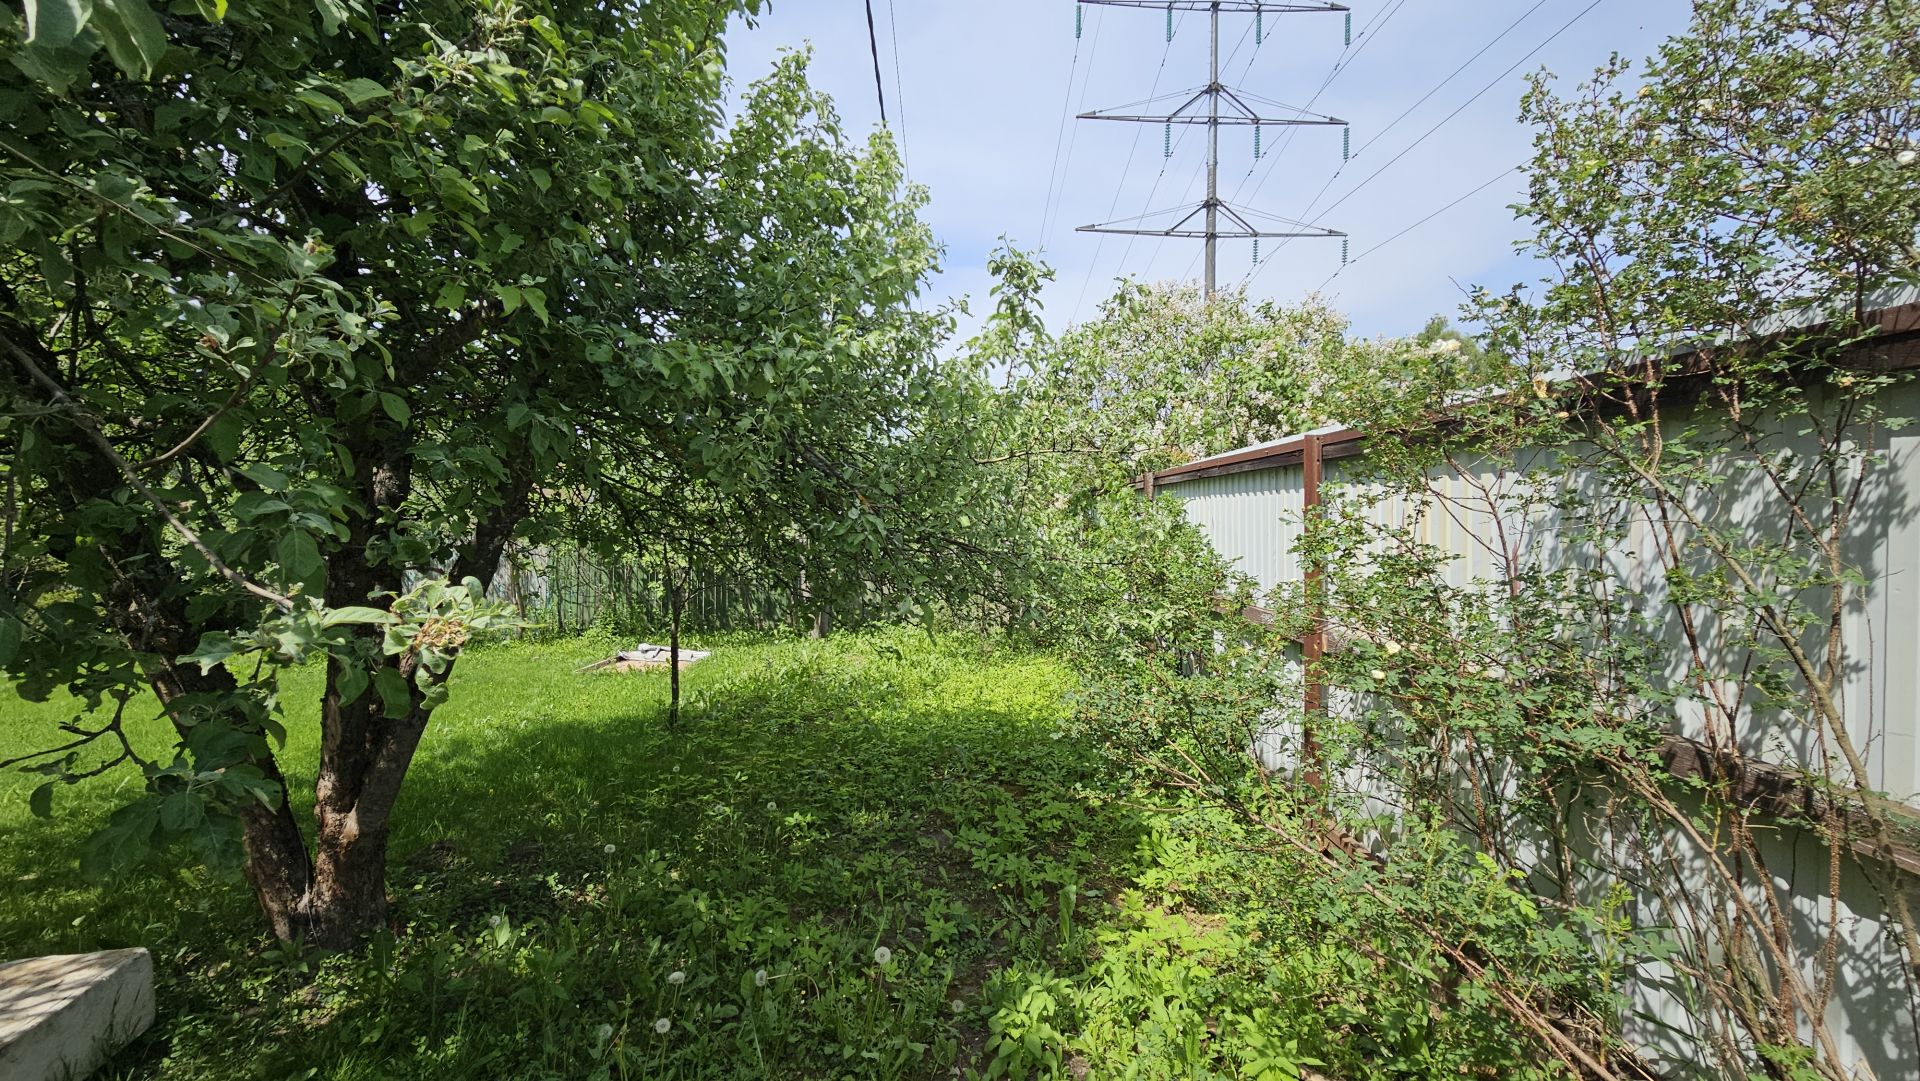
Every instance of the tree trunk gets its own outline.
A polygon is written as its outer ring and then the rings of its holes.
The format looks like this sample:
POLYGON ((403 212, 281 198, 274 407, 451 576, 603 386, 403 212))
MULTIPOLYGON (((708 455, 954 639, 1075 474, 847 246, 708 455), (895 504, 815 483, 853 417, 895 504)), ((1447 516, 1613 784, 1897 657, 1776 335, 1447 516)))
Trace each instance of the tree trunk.
MULTIPOLYGON (((291 808, 286 781, 262 731, 253 733, 260 743, 244 758, 279 794, 274 807, 249 801, 240 812, 245 876, 275 938, 290 940, 305 934, 301 911, 312 881, 313 869, 304 837, 291 808)), ((164 661, 148 672, 150 685, 184 740, 195 722, 187 720, 179 703, 188 694, 207 696, 235 691, 234 681, 226 669, 216 668, 204 674, 164 661)))

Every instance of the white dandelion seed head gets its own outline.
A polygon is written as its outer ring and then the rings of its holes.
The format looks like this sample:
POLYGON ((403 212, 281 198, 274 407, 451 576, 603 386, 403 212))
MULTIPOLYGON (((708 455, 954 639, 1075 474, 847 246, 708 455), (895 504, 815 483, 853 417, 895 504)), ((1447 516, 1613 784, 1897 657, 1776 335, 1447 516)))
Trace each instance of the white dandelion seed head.
POLYGON ((595 1029, 595 1036, 598 1041, 604 1042, 611 1038, 614 1030, 612 1025, 607 1023, 603 1023, 595 1029))
POLYGON ((616 853, 616 846, 611 843, 606 843, 603 848, 603 853, 610 855, 616 853))
POLYGON ((965 1004, 962 999, 955 998, 948 1003, 951 1011, 957 1014, 965 1011, 965 1004))
POLYGON ((657 1034, 664 1035, 669 1032, 672 1026, 669 1019, 663 1017, 656 1020, 653 1024, 653 1029, 657 1034))
POLYGON ((681 970, 676 970, 669 973, 667 977, 667 982, 671 985, 678 986, 685 983, 687 976, 686 972, 681 970))
POLYGON ((496 914, 488 918, 489 927, 498 928, 504 920, 500 915, 496 914))
POLYGON ((754 974, 754 983, 757 988, 763 988, 767 986, 769 980, 768 971, 764 968, 759 968, 754 974))
POLYGON ((776 801, 769 801, 766 805, 767 812, 775 812, 779 809, 776 801))
POLYGON ((891 963, 893 955, 891 950, 885 946, 879 946, 874 950, 873 955, 874 962, 879 965, 885 966, 891 963))

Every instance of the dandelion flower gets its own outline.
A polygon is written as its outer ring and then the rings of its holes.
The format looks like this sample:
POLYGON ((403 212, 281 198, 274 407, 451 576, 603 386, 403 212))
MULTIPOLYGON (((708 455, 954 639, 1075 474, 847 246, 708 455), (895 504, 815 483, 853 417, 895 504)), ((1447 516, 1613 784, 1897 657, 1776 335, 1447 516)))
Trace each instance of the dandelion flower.
POLYGON ((616 850, 616 846, 611 843, 606 843, 603 848, 603 852, 608 855, 614 854, 616 850))
POLYGON ((687 977, 687 973, 681 970, 676 970, 667 975, 667 982, 671 985, 678 986, 684 984, 687 977))
POLYGON ((664 1035, 669 1032, 672 1026, 669 1019, 663 1017, 656 1020, 653 1024, 653 1029, 657 1034, 664 1035))
POLYGON ((596 1040, 604 1042, 610 1039, 614 1030, 612 1025, 607 1023, 603 1023, 596 1028, 595 1033, 596 1040))
POLYGON ((754 974, 754 983, 757 988, 763 988, 767 986, 769 980, 768 971, 764 968, 759 968, 754 974))
POLYGON ((893 954, 887 946, 879 946, 874 950, 873 955, 874 962, 879 965, 884 966, 891 964, 893 954))

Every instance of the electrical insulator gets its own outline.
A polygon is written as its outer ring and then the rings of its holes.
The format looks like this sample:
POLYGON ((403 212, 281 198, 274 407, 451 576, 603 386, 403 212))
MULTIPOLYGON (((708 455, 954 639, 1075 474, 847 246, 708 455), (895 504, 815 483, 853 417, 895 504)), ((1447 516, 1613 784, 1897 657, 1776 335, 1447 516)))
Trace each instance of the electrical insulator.
POLYGON ((1166 15, 1166 41, 1170 43, 1173 39, 1174 33, 1174 8, 1169 4, 1166 15))
POLYGON ((1256 11, 1255 38, 1257 47, 1263 44, 1264 32, 1264 10, 1256 11))
POLYGON ((1084 27, 1084 9, 1076 3, 1076 42, 1082 39, 1084 27))
POLYGON ((1343 127, 1343 162, 1350 160, 1351 150, 1351 131, 1350 127, 1343 127))
POLYGON ((1349 47, 1352 45, 1352 12, 1348 11, 1345 15, 1345 39, 1344 44, 1349 47))
POLYGON ((1349 240, 1346 238, 1342 238, 1342 266, 1347 265, 1349 252, 1349 240))
POLYGON ((1257 123, 1254 127, 1253 146, 1253 153, 1256 161, 1260 160, 1262 156, 1262 129, 1257 123))
POLYGON ((1256 237, 1253 241, 1253 245, 1252 262, 1257 265, 1260 261, 1260 240, 1256 237))
POLYGON ((1172 147, 1171 122, 1165 123, 1164 145, 1163 156, 1170 159, 1172 147))

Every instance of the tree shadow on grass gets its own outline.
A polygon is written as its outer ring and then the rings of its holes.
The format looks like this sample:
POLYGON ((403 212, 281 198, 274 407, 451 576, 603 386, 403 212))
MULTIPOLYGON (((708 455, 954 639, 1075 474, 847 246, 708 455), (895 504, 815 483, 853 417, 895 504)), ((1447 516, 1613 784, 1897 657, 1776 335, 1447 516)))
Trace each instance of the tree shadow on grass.
POLYGON ((948 1077, 954 1065, 977 1065, 993 971, 1013 966, 1077 970, 1105 905, 1089 888, 1129 877, 1142 826, 1131 813, 1081 797, 1105 781, 1098 756, 1055 733, 1064 676, 1042 661, 936 646, 910 635, 754 647, 690 673, 680 727, 666 729, 663 675, 580 676, 509 649, 478 659, 455 694, 462 707, 429 735, 400 806, 390 873, 395 929, 362 957, 319 960, 208 942, 208 928, 185 915, 150 926, 149 934, 201 943, 163 987, 161 1025, 119 1062, 119 1076, 210 1076, 421 1077, 948 1077))

